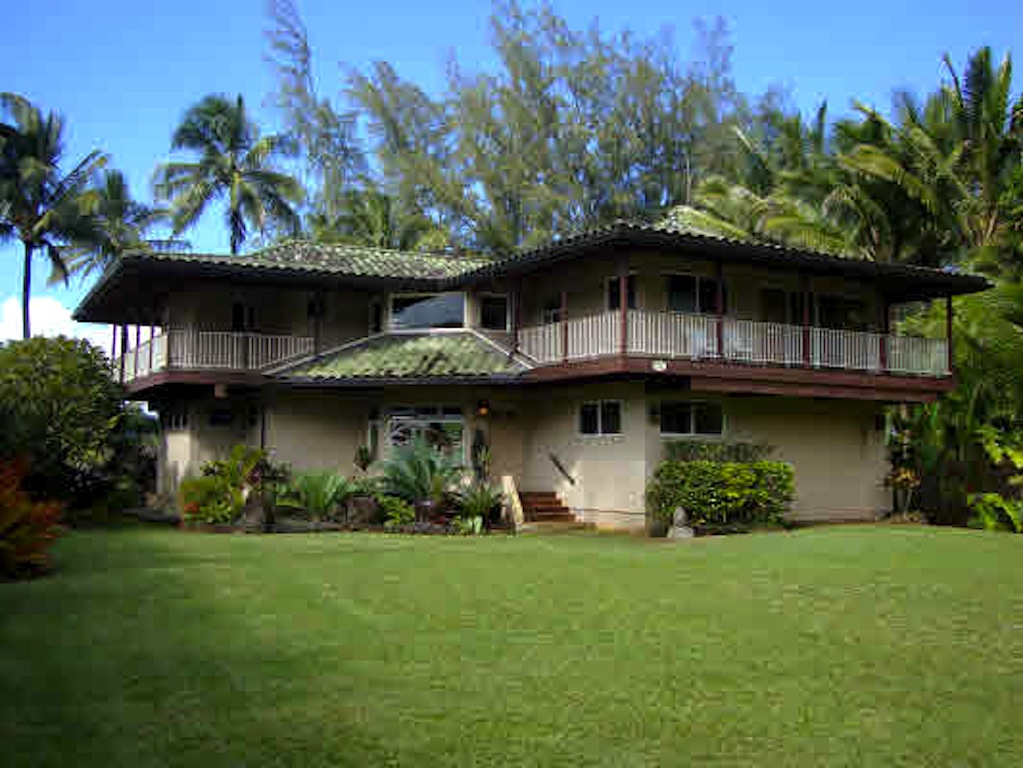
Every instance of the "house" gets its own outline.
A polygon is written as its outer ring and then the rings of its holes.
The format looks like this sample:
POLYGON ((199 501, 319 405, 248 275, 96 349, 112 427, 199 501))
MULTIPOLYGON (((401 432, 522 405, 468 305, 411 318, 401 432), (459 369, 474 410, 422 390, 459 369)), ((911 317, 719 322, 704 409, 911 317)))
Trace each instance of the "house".
POLYGON ((264 447, 296 468, 331 468, 350 474, 357 447, 367 445, 376 455, 422 434, 469 460, 488 447, 495 477, 511 476, 520 491, 556 495, 581 519, 615 527, 643 525, 645 481, 662 457, 666 439, 765 441, 796 469, 796 518, 830 519, 868 518, 887 508, 884 406, 930 400, 952 388, 951 296, 984 290, 982 278, 898 264, 882 264, 772 245, 733 241, 670 228, 620 223, 495 260, 292 241, 244 256, 150 253, 125 256, 104 274, 75 311, 75 319, 121 325, 117 371, 132 397, 149 402, 162 418, 159 487, 166 490, 238 441, 264 447), (891 322, 901 305, 938 300, 949 303, 949 331, 943 340, 900 335, 891 322))

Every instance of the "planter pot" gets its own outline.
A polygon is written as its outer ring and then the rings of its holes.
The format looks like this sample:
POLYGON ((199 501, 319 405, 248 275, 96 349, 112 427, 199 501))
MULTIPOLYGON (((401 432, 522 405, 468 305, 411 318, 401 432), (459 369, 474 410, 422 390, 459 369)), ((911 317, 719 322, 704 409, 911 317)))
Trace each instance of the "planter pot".
POLYGON ((349 503, 349 523, 353 525, 368 525, 376 522, 379 515, 379 506, 376 500, 371 496, 354 496, 349 503))

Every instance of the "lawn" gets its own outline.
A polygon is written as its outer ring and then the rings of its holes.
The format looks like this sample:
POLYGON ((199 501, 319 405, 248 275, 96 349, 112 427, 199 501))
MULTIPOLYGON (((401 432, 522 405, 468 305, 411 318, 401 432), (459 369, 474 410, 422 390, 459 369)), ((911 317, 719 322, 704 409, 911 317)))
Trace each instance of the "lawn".
POLYGON ((682 544, 598 535, 472 539, 391 537, 378 535, 224 536, 148 528, 72 533, 57 547, 58 574, 32 583, 0 584, 0 738, 4 766, 64 766, 577 765, 1023 765, 1023 537, 957 530, 864 526, 700 540, 682 544))

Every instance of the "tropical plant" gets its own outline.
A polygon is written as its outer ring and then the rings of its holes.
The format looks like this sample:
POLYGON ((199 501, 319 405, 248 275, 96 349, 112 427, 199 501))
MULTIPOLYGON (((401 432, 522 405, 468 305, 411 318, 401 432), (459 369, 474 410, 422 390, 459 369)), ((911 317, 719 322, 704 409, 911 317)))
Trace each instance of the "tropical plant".
POLYGON ((448 235, 440 229, 427 217, 419 213, 403 210, 397 200, 393 197, 369 187, 364 189, 348 189, 341 194, 341 208, 332 219, 323 213, 315 213, 310 216, 310 228, 313 239, 322 242, 336 242, 410 251, 420 249, 439 251, 448 246, 448 235))
POLYGON ((235 444, 226 458, 207 461, 201 467, 201 476, 183 480, 179 486, 178 499, 183 518, 187 521, 197 521, 212 524, 222 524, 233 523, 241 516, 252 493, 261 489, 267 458, 265 451, 242 444, 235 444))
POLYGON ((168 162, 157 169, 155 189, 159 197, 170 202, 174 233, 179 234, 196 222, 211 203, 226 197, 225 214, 232 254, 237 254, 253 229, 263 235, 275 226, 292 235, 299 233, 300 219, 294 207, 304 198, 301 186, 294 178, 276 169, 272 161, 287 148, 286 138, 274 135, 260 137, 259 127, 249 118, 241 95, 233 101, 222 95, 210 95, 188 110, 172 137, 172 149, 188 151, 199 156, 194 162, 168 162))
POLYGON ((486 521, 493 521, 494 513, 499 511, 504 498, 502 491, 485 480, 475 480, 459 493, 458 499, 460 516, 467 519, 476 518, 486 521))
POLYGON ((64 250, 69 245, 94 247, 97 238, 95 216, 96 192, 90 188, 95 174, 108 160, 99 150, 90 152, 66 173, 61 170, 64 151, 64 120, 53 112, 45 113, 22 96, 11 93, 0 93, 0 115, 7 117, 11 122, 0 122, 0 242, 9 239, 19 239, 24 251, 22 288, 23 338, 31 337, 30 306, 33 255, 37 252, 45 253, 51 268, 51 280, 67 280, 68 272, 64 250))
POLYGON ((118 170, 107 170, 103 175, 95 190, 96 194, 93 207, 95 234, 95 242, 83 247, 72 247, 68 256, 67 265, 71 273, 86 276, 105 269, 111 263, 125 253, 186 247, 187 243, 181 240, 150 238, 146 235, 168 216, 165 210, 146 205, 132 198, 125 175, 118 170))
POLYGON ((397 497, 384 494, 379 494, 375 497, 387 528, 397 528, 408 525, 414 522, 416 517, 414 507, 407 501, 397 497))
POLYGON ((22 481, 26 473, 27 466, 24 460, 0 460, 0 579, 19 578, 37 575, 48 568, 48 548, 60 531, 59 522, 62 506, 58 501, 34 501, 22 487, 22 481))
POLYGON ((423 438, 418 437, 405 446, 396 447, 381 465, 381 482, 385 493, 405 500, 419 507, 430 505, 436 511, 464 474, 464 467, 453 458, 435 448, 423 438))
POLYGON ((281 496, 278 503, 283 506, 301 510, 315 520, 332 517, 355 493, 356 489, 354 483, 342 475, 330 471, 295 473, 287 489, 281 496))

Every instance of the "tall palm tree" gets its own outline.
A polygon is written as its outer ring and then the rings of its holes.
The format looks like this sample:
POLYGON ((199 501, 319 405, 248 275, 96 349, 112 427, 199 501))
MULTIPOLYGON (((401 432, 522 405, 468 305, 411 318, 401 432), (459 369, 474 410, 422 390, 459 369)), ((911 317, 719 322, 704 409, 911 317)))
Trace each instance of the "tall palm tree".
POLYGON ((63 138, 64 122, 60 116, 51 112, 46 114, 21 95, 0 92, 0 113, 10 120, 0 123, 0 238, 21 240, 24 252, 22 294, 23 332, 25 339, 31 336, 29 301, 31 294, 32 257, 38 250, 46 254, 51 266, 51 278, 67 280, 68 272, 64 251, 66 247, 94 242, 96 236, 94 210, 96 193, 90 186, 95 174, 106 162, 106 156, 97 151, 90 152, 65 175, 60 169, 64 148, 63 138))
POLYGON ((286 147, 285 138, 275 135, 261 136, 258 128, 248 116, 241 95, 233 101, 222 95, 210 95, 188 110, 172 137, 172 149, 191 151, 199 156, 194 162, 171 162, 158 167, 155 186, 158 197, 170 201, 174 233, 179 234, 196 222, 210 203, 226 197, 225 213, 232 254, 237 254, 252 228, 264 234, 272 227, 282 227, 290 234, 298 234, 301 222, 294 208, 303 198, 302 188, 296 179, 276 169, 271 163, 286 147))
POLYGON ((73 249, 66 260, 69 271, 84 277, 95 271, 101 271, 119 257, 130 251, 143 251, 187 247, 187 243, 183 240, 147 238, 148 232, 167 218, 167 211, 149 206, 132 199, 126 178, 119 170, 105 171, 96 189, 96 196, 93 212, 96 218, 94 225, 96 237, 94 242, 73 249))
POLYGON ((448 243, 448 237, 436 224, 423 214, 407 211, 391 196, 372 188, 361 189, 347 189, 340 194, 341 208, 336 217, 329 219, 323 214, 315 214, 310 217, 310 225, 314 239, 325 242, 344 242, 383 248, 406 250, 424 249, 441 251, 448 243))

